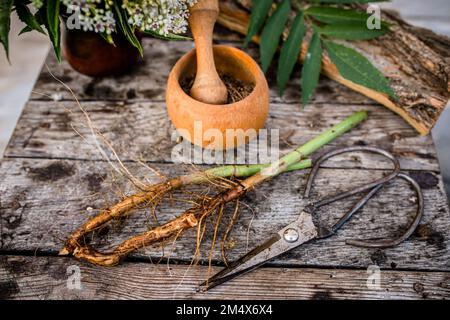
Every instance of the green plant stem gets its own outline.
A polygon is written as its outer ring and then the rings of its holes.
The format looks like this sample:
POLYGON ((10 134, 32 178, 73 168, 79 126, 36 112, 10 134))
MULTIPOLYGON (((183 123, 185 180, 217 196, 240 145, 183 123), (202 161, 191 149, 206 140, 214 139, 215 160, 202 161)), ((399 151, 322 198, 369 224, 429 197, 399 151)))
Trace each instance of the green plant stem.
MULTIPOLYGON (((254 164, 250 165, 230 165, 209 169, 203 172, 184 176, 182 178, 185 183, 189 183, 193 184, 205 182, 209 179, 216 177, 228 178, 229 177, 248 177, 253 175, 270 166, 270 164, 254 164)), ((287 172, 305 169, 312 167, 312 159, 306 159, 288 166, 284 172, 287 172)))
POLYGON ((356 126, 367 118, 367 111, 360 111, 354 113, 350 116, 338 124, 314 138, 298 148, 282 157, 273 163, 268 167, 262 170, 258 173, 248 178, 241 183, 247 189, 255 187, 258 184, 266 180, 274 177, 284 171, 290 166, 309 156, 311 154, 320 148, 356 126))

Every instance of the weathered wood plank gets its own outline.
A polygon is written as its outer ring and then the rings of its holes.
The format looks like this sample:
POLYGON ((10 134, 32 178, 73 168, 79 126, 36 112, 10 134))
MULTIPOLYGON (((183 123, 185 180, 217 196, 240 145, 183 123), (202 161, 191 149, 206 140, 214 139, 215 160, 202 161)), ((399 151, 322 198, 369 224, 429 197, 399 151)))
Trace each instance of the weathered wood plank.
MULTIPOLYGON (((113 178, 107 163, 103 162, 20 159, 5 159, 1 164, 0 175, 1 251, 19 250, 57 252, 69 234, 100 209, 115 202, 123 195, 132 191, 131 185, 122 178, 113 178)), ((409 224, 415 211, 412 192, 403 181, 397 181, 383 191, 361 212, 336 235, 328 239, 312 242, 274 261, 275 265, 294 265, 348 267, 366 267, 374 262, 384 268, 397 268, 419 270, 450 270, 450 214, 439 176, 431 172, 415 171, 414 176, 424 188, 425 204, 425 214, 418 232, 409 240, 397 247, 383 250, 357 248, 345 245, 345 239, 396 236, 409 224)), ((266 183, 243 199, 240 218, 229 238, 228 259, 233 260, 262 242, 270 234, 295 219, 300 211, 309 202, 301 196, 307 172, 293 172, 266 183)), ((324 169, 319 175, 311 199, 317 199, 348 188, 353 183, 366 181, 383 176, 383 170, 324 169)), ((124 223, 116 223, 93 236, 92 243, 104 249, 110 248, 129 237, 156 224, 151 211, 148 207, 133 215, 124 223)), ((195 252, 196 230, 190 230, 174 243, 168 242, 164 252, 159 246, 147 248, 132 255, 147 260, 162 257, 190 262, 195 252)), ((181 201, 191 199, 193 195, 175 193, 174 198, 159 205, 157 215, 160 223, 170 220, 189 206, 181 201)), ((318 214, 318 218, 329 224, 336 220, 356 199, 350 199, 339 204, 325 208, 318 214)), ((201 259, 208 259, 215 217, 207 222, 208 228, 201 250, 201 259)), ((178 175, 191 169, 179 165, 155 164, 155 168, 170 176, 178 175)), ((129 164, 130 171, 138 177, 147 177, 153 182, 158 181, 148 169, 136 164, 129 164)), ((219 241, 224 233, 233 210, 230 205, 219 229, 219 241)), ((213 250, 213 260, 220 260, 220 245, 213 250)), ((205 191, 201 188, 190 191, 205 191)))
MULTIPOLYGON (((92 140, 90 131, 86 125, 86 119, 75 103, 66 101, 54 102, 31 101, 27 104, 5 153, 5 157, 25 157, 64 158, 94 160, 102 159, 92 140), (74 129, 87 138, 88 142, 78 135, 74 129)), ((172 162, 171 154, 176 142, 172 137, 174 130, 170 123, 163 102, 138 102, 132 103, 110 102, 84 102, 83 106, 89 113, 93 123, 111 143, 123 160, 139 159, 154 162, 172 162)), ((402 167, 409 170, 420 170, 439 171, 439 165, 431 136, 425 137, 418 136, 410 126, 399 117, 393 116, 391 112, 377 106, 364 106, 370 113, 368 120, 348 134, 336 140, 331 146, 359 145, 364 144, 382 147, 392 152, 400 159, 402 167)), ((280 152, 284 153, 314 137, 326 128, 337 123, 353 112, 363 109, 358 105, 318 104, 303 110, 294 105, 273 103, 271 107, 270 117, 265 128, 272 130, 279 130, 279 141, 280 152)), ((330 161, 327 165, 335 167, 348 167, 361 166, 367 168, 391 168, 390 163, 370 155, 360 154, 330 161)))
POLYGON ((0 256, 0 296, 4 299, 448 299, 450 295, 450 272, 425 272, 381 271, 379 288, 367 288, 368 273, 364 270, 293 268, 262 268, 214 289, 207 293, 198 293, 195 289, 208 275, 218 271, 219 267, 212 267, 209 271, 207 266, 153 265, 142 263, 128 263, 112 268, 97 267, 80 263, 66 258, 42 257, 0 256), (74 270, 66 271, 70 268, 80 267, 81 289, 71 289, 67 286, 68 278, 74 270))
MULTIPOLYGON (((144 61, 129 74, 120 77, 95 79, 82 75, 73 70, 65 60, 59 65, 53 54, 49 55, 46 61, 48 68, 44 65, 30 99, 41 99, 45 100, 54 99, 73 100, 73 96, 57 81, 52 77, 51 73, 68 85, 80 100, 142 100, 165 101, 165 94, 166 82, 171 69, 181 56, 193 48, 193 43, 189 41, 162 42, 162 40, 146 38, 143 42, 145 52, 144 61)), ((373 101, 333 81, 323 78, 311 103, 327 102, 361 104, 374 104, 373 101)), ((280 99, 275 83, 274 69, 267 74, 271 89, 271 101, 276 102, 291 102, 299 104, 300 98, 300 73, 297 71, 285 92, 284 96, 280 99)), ((259 56, 257 47, 253 46, 245 50, 257 60, 259 56)), ((241 47, 241 42, 231 42, 231 46, 241 47)))

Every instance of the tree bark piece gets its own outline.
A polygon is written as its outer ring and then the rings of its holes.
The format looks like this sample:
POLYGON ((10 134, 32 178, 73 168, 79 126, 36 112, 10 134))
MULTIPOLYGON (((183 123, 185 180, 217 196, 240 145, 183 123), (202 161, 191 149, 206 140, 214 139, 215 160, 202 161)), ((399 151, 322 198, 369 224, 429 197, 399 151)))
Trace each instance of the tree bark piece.
MULTIPOLYGON (((444 109, 450 97, 450 40, 446 37, 437 35, 426 29, 413 27, 402 20, 396 15, 390 12, 383 12, 383 19, 392 24, 392 32, 371 41, 345 42, 346 45, 355 49, 371 61, 391 82, 393 88, 399 99, 395 101, 384 94, 357 84, 342 77, 335 66, 325 54, 322 61, 322 73, 328 77, 378 102, 401 116, 422 135, 428 134, 444 109)), ((226 0, 221 2, 221 12, 217 22, 231 30, 244 34, 246 33, 249 20, 248 10, 251 6, 251 0, 226 0)), ((302 62, 307 52, 307 42, 302 43, 302 49, 299 59, 302 62)), ((259 37, 254 37, 254 42, 259 42, 259 37)))

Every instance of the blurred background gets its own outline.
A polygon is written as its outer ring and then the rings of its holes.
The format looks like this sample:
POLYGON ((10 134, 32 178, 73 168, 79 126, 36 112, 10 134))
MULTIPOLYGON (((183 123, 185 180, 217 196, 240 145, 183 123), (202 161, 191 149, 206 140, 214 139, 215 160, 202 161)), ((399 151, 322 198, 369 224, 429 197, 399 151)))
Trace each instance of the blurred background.
MULTIPOLYGON (((10 37, 10 54, 11 66, 7 61, 3 50, 0 50, 0 159, 7 144, 24 105, 27 101, 50 47, 46 37, 36 32, 24 34, 19 39, 16 35, 21 31, 22 25, 15 16, 12 22, 10 37)), ((397 10, 405 20, 413 24, 431 29, 438 33, 450 36, 450 0, 394 0, 390 2, 380 4, 384 8, 397 10)), ((433 131, 433 136, 437 149, 442 172, 447 189, 447 194, 450 196, 450 109, 447 105, 446 111, 442 114, 440 119, 433 131)))

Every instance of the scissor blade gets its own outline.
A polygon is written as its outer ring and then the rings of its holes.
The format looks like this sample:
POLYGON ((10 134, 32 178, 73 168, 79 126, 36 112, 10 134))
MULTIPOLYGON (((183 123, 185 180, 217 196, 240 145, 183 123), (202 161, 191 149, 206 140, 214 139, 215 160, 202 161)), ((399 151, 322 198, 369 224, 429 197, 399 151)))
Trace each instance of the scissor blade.
POLYGON ((204 292, 247 272, 248 272, 256 268, 262 264, 266 262, 266 260, 260 258, 273 244, 280 240, 280 237, 277 233, 268 240, 263 244, 249 252, 244 256, 233 262, 226 268, 220 271, 199 286, 199 290, 204 292))
POLYGON ((297 220, 282 229, 261 245, 257 247, 233 263, 227 268, 221 271, 200 285, 199 287, 201 291, 206 291, 214 287, 243 274, 251 271, 272 259, 316 237, 317 235, 317 229, 314 225, 310 213, 303 211, 297 220))
POLYGON ((260 258, 261 255, 265 253, 267 249, 280 240, 280 237, 277 233, 268 240, 263 244, 257 247, 229 265, 228 267, 222 270, 204 282, 199 286, 200 291, 206 291, 212 288, 236 277, 244 273, 252 270, 260 265, 266 261, 260 258))

